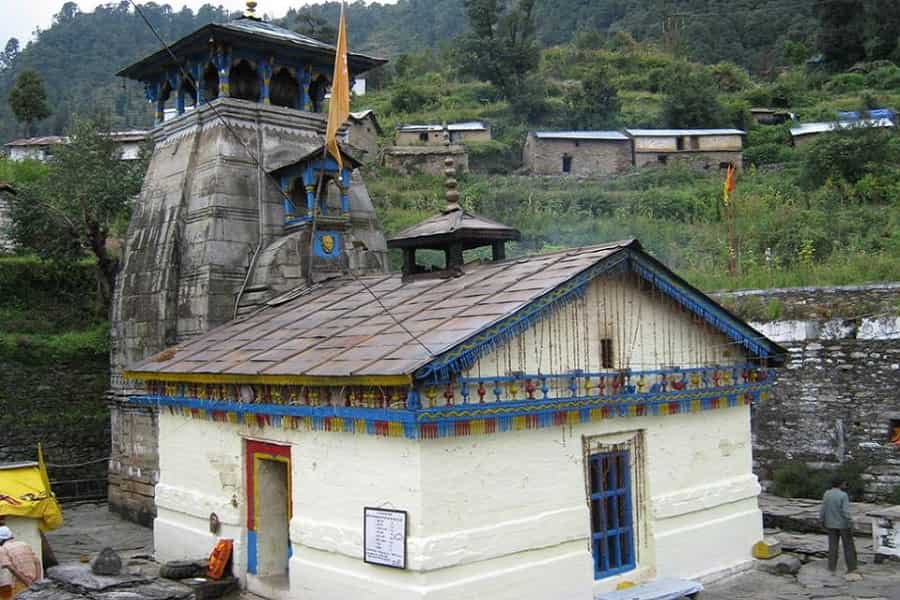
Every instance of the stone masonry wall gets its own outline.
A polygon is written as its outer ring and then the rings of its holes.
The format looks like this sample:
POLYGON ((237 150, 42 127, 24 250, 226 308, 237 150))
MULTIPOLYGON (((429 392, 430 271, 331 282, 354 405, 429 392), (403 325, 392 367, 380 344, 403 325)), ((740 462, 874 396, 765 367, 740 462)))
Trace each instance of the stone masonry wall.
MULTIPOLYGON (((48 463, 69 465, 80 464, 84 466, 64 469, 49 467, 49 475, 53 481, 80 479, 103 479, 106 475, 106 459, 110 454, 109 429, 109 413, 105 400, 109 374, 109 364, 106 355, 61 361, 38 359, 23 348, 13 356, 0 355, 0 413, 4 430, 0 436, 0 462, 35 461, 39 442, 43 446, 45 459, 48 463)), ((57 493, 68 494, 71 490, 56 489, 57 493)))
POLYGON ((896 284, 826 288, 803 288, 750 291, 719 295, 719 300, 745 318, 760 331, 786 348, 790 354, 786 368, 781 371, 771 398, 755 408, 753 415, 754 455, 757 472, 763 482, 770 481, 776 468, 788 462, 799 461, 818 468, 829 467, 852 461, 863 466, 868 500, 884 499, 900 485, 900 448, 889 441, 892 421, 900 423, 900 286, 896 284))
POLYGON ((530 173, 540 175, 563 175, 563 155, 571 156, 571 175, 579 177, 595 177, 625 171, 631 167, 632 159, 631 140, 591 140, 541 139, 530 134, 525 144, 523 161, 530 173))

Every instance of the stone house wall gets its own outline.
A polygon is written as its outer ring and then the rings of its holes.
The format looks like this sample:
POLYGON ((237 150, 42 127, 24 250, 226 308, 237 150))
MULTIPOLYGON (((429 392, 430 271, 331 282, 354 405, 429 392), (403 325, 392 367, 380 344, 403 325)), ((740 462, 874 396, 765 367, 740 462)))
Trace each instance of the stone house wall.
POLYGON ((741 151, 666 151, 640 152, 636 151, 634 160, 637 167, 651 166, 662 163, 670 163, 676 161, 685 161, 705 169, 714 168, 718 170, 723 164, 734 163, 739 170, 743 160, 741 151))
MULTIPOLYGON (((446 142, 442 128, 437 130, 419 132, 417 131, 397 131, 395 142, 397 146, 418 145, 442 145, 446 142), (420 133, 425 134, 427 139, 425 140, 421 139, 420 133)), ((492 139, 490 129, 483 129, 481 130, 468 130, 450 131, 450 140, 452 143, 475 142, 489 141, 492 139)))
POLYGON ((383 165, 407 175, 419 172, 437 176, 443 176, 445 167, 444 162, 446 158, 450 157, 454 159, 456 173, 469 173, 468 154, 462 147, 456 145, 436 147, 394 146, 385 148, 383 154, 383 165))
POLYGON ((788 364, 780 373, 769 401, 755 407, 753 416, 754 456, 757 473, 764 482, 771 480, 776 468, 789 462, 799 461, 814 467, 832 467, 851 461, 863 465, 868 500, 884 499, 900 485, 900 448, 888 442, 891 424, 900 420, 900 319, 899 315, 900 283, 867 286, 767 290, 722 294, 719 299, 746 318, 761 332, 783 345, 790 353, 788 364), (767 311, 770 317, 779 312, 777 319, 762 319, 767 311))
POLYGON ((348 130, 348 141, 351 145, 360 150, 364 153, 363 159, 370 159, 376 156, 378 152, 378 134, 374 123, 370 117, 358 120, 351 118, 348 130))
POLYGON ((631 140, 581 140, 559 139, 542 139, 530 134, 524 146, 523 163, 531 174, 540 175, 563 175, 563 156, 571 156, 571 175, 582 177, 595 177, 628 170, 632 163, 631 140))

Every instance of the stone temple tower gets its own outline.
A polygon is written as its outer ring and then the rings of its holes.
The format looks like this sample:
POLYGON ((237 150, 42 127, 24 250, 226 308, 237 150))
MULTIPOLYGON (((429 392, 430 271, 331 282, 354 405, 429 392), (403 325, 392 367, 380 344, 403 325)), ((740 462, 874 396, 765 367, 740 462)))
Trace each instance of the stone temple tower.
MULTIPOLYGON (((122 70, 118 75, 140 81, 155 108, 154 151, 130 224, 112 310, 110 507, 129 517, 148 524, 154 513, 154 486, 158 472, 156 414, 123 401, 137 391, 119 375, 128 365, 228 321, 287 290, 348 270, 360 273, 387 270, 386 245, 363 181, 352 169, 358 165, 351 147, 344 146, 343 169, 323 153, 326 120, 322 107, 334 65, 335 47, 260 20, 254 15, 255 2, 248 2, 248 13, 225 24, 210 24, 122 70)), ((351 78, 386 62, 380 59, 353 53, 348 56, 351 78)))

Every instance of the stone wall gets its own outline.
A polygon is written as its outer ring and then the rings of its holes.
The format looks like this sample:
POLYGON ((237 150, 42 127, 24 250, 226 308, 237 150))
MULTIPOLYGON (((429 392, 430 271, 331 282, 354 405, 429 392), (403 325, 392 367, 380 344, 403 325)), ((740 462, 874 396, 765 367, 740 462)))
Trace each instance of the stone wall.
MULTIPOLYGON (((106 458, 110 455, 109 414, 105 399, 109 373, 109 364, 106 355, 80 357, 66 360, 45 360, 32 354, 26 347, 12 353, 0 353, 0 413, 3 430, 0 436, 0 462, 36 461, 38 443, 42 444, 47 463, 67 465, 89 463, 75 468, 49 468, 50 480, 101 479, 106 476, 106 458)), ((71 490, 56 489, 66 496, 71 490)))
POLYGON ((784 463, 799 461, 820 469, 854 461, 864 467, 867 500, 883 499, 900 485, 900 448, 889 442, 891 420, 900 422, 900 307, 900 283, 867 286, 779 289, 721 294, 719 299, 789 351, 789 362, 781 372, 770 400, 756 407, 753 420, 755 464, 762 481, 770 481, 776 468, 784 463))
POLYGON ((532 133, 526 141, 523 153, 523 162, 529 173, 539 175, 563 175, 563 156, 571 157, 571 175, 582 177, 595 177, 628 170, 632 163, 631 140, 584 140, 536 138, 532 133))
POLYGON ((423 173, 438 176, 443 176, 445 167, 444 160, 449 157, 454 159, 457 173, 469 173, 468 155, 464 148, 458 145, 448 146, 394 146, 385 148, 383 154, 383 164, 405 175, 417 173, 423 173))
POLYGON ((734 163, 739 170, 742 164, 742 151, 683 151, 635 152, 635 165, 639 167, 650 166, 663 162, 660 157, 663 157, 666 163, 671 163, 675 161, 685 161, 704 169, 718 169, 723 164, 734 163))

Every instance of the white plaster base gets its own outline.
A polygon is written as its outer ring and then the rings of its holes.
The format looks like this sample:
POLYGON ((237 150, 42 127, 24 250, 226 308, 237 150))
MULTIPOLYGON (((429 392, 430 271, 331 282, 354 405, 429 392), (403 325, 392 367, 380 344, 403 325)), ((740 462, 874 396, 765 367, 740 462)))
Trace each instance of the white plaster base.
POLYGON ((296 598, 315 598, 319 600, 346 600, 352 598, 395 600, 520 600, 524 598, 545 598, 555 600, 591 600, 593 585, 590 554, 585 542, 573 542, 542 550, 531 551, 467 565, 418 573, 365 564, 360 560, 295 545, 290 565, 291 595, 296 598))
POLYGON ((729 505, 720 506, 714 509, 665 520, 658 523, 655 536, 656 558, 659 577, 687 577, 703 579, 721 573, 740 568, 752 559, 752 545, 760 539, 762 531, 762 516, 755 497, 729 505))

